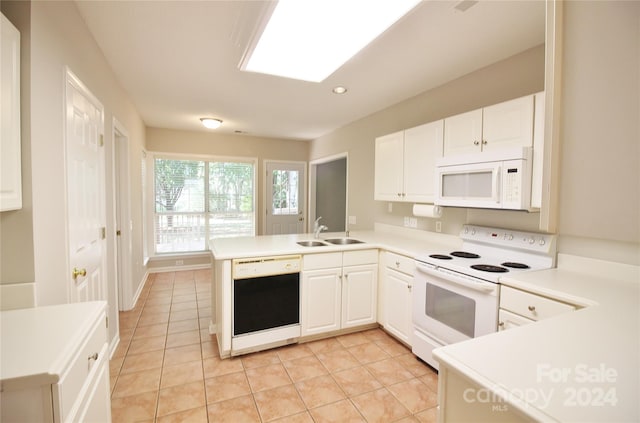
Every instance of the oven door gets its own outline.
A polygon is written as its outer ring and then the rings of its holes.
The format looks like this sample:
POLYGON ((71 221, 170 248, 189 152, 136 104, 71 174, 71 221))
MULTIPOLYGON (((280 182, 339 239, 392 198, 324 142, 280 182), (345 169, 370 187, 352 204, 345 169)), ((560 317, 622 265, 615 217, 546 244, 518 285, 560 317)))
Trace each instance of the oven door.
POLYGON ((412 294, 413 306, 413 321, 415 329, 427 335, 445 345, 487 334, 497 331, 498 291, 499 285, 450 271, 417 261, 412 294))

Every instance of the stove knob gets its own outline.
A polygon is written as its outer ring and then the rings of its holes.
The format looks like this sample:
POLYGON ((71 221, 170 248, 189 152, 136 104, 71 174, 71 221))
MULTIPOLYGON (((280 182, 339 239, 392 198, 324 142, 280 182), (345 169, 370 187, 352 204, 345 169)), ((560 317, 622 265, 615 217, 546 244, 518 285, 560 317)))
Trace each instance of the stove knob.
POLYGON ((473 229, 472 228, 471 235, 475 235, 476 231, 477 230, 473 229))
POLYGON ((539 245, 542 246, 544 246, 546 243, 545 239, 543 238, 542 237, 539 241, 539 245))
POLYGON ((514 239, 514 238, 513 234, 509 234, 508 236, 508 240, 510 241, 514 239))
POLYGON ((532 237, 528 240, 529 244, 533 244, 535 243, 535 239, 532 237))

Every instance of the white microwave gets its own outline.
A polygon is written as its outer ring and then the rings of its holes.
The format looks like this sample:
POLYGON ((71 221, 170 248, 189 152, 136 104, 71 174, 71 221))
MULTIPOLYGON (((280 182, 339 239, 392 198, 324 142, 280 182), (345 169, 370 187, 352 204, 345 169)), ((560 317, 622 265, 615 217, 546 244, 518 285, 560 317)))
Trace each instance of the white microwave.
POLYGON ((444 206, 520 210, 531 210, 532 150, 530 146, 483 153, 446 157, 437 160, 436 167, 437 192, 434 204, 444 206))

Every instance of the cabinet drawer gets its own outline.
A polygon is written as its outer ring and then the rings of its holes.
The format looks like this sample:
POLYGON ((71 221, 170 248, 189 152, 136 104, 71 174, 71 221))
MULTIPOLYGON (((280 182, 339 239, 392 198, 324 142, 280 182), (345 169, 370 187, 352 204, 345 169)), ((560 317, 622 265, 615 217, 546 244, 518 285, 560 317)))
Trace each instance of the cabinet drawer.
POLYGON ((376 264, 378 261, 378 249, 367 249, 369 250, 364 250, 348 251, 343 253, 343 266, 347 266, 367 264, 376 264))
POLYGON ((512 288, 502 285, 500 297, 500 308, 505 309, 517 314, 536 321, 548 318, 566 312, 573 311, 577 308, 571 305, 512 288))
POLYGON ((329 268, 342 267, 342 252, 338 252, 334 253, 308 254, 303 256, 303 270, 325 269, 329 268))
POLYGON ((403 273, 413 276, 415 268, 415 264, 414 259, 401 255, 389 252, 385 252, 383 256, 383 262, 384 266, 388 267, 403 273))
POLYGON ((498 331, 502 331, 516 327, 522 326, 527 324, 534 323, 534 320, 529 319, 513 313, 503 309, 499 309, 498 327, 498 331))
POLYGON ((74 409, 76 402, 80 400, 79 396, 83 390, 83 386, 89 383, 88 377, 91 373, 91 371, 102 359, 101 354, 107 354, 107 349, 103 349, 107 341, 107 331, 105 323, 105 315, 102 313, 100 318, 96 320, 84 339, 78 342, 76 349, 70 352, 71 357, 69 367, 57 384, 53 386, 53 390, 58 392, 59 404, 57 404, 60 408, 58 411, 62 421, 66 421, 70 414, 74 409))

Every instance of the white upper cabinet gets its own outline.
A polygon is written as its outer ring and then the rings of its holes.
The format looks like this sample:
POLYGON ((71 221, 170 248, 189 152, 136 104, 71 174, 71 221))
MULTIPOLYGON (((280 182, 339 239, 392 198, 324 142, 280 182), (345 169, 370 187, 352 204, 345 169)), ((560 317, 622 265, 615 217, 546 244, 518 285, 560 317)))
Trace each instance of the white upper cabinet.
POLYGON ((442 120, 379 137, 375 141, 375 200, 390 201, 423 202, 433 202, 435 191, 435 160, 442 156, 443 129, 444 125, 442 120))
POLYGON ((1 34, 0 43, 0 68, 1 85, 0 92, 1 101, 0 110, 0 156, 1 160, 0 167, 0 211, 14 210, 22 208, 21 169, 20 102, 20 33, 3 14, 0 23, 1 34))
POLYGON ((450 117, 444 120, 444 155, 449 156, 463 154, 469 154, 512 147, 525 146, 533 146, 534 95, 527 96, 450 117))

